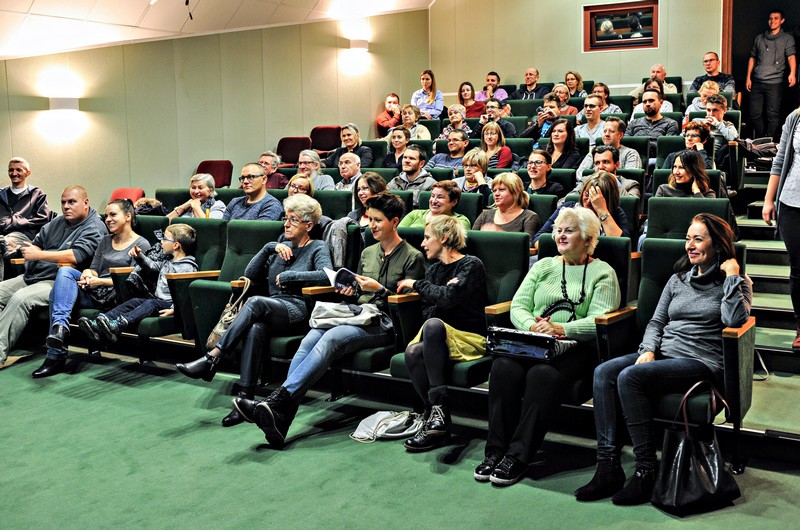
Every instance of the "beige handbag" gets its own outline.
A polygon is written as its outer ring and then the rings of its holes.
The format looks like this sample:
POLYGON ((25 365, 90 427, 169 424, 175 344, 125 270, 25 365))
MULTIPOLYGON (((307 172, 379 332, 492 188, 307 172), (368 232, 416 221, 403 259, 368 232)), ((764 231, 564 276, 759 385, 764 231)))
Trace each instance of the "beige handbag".
POLYGON ((247 293, 252 282, 249 278, 242 276, 239 280, 245 282, 241 293, 236 299, 233 293, 230 299, 223 310, 219 320, 212 330, 206 342, 207 351, 213 349, 238 315, 247 298, 247 293))

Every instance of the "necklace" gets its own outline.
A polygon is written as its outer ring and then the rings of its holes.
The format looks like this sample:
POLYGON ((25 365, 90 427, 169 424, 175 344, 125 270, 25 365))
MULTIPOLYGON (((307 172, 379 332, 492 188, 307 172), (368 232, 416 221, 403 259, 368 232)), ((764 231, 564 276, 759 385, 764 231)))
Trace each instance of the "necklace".
POLYGON ((587 257, 583 273, 579 300, 577 302, 570 300, 567 290, 566 273, 566 262, 562 260, 562 276, 561 287, 563 299, 555 302, 548 306, 542 314, 542 317, 545 318, 559 311, 567 311, 571 314, 567 321, 572 323, 576 318, 576 308, 582 304, 585 300, 586 295, 585 288, 585 283, 589 260, 587 257))

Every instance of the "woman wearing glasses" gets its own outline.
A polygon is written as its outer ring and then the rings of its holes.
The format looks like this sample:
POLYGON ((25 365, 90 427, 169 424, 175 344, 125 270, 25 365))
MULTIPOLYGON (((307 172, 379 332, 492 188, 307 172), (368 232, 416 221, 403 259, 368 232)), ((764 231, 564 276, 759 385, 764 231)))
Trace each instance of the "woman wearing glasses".
MULTIPOLYGON (((683 133, 685 140, 685 146, 687 150, 693 150, 699 153, 702 160, 703 166, 707 169, 713 169, 713 161, 707 154, 704 147, 710 136, 710 127, 707 123, 693 121, 687 124, 683 133)), ((662 169, 672 169, 675 159, 679 152, 673 152, 668 155, 665 160, 662 169)))
POLYGON ((510 167, 513 162, 513 157, 510 148, 505 145, 505 137, 501 128, 496 122, 489 122, 484 125, 481 131, 481 147, 487 154, 489 168, 505 168, 510 167))
POLYGON ((532 194, 555 195, 560 198, 564 196, 566 192, 561 184, 551 181, 547 179, 551 171, 552 166, 550 153, 542 149, 534 149, 528 157, 527 167, 527 171, 530 178, 530 183, 527 191, 532 194))
POLYGON ((314 189, 313 180, 307 176, 302 174, 295 174, 289 181, 286 187, 289 196, 300 194, 303 194, 312 197, 314 196, 314 189))
POLYGON ((527 209, 529 202, 529 196, 525 193, 523 184, 520 178, 514 173, 502 173, 494 178, 491 183, 494 197, 494 207, 483 211, 473 224, 473 230, 508 232, 521 232, 530 234, 531 242, 541 225, 540 219, 536 213, 527 209))
POLYGON ((167 218, 172 219, 176 217, 184 217, 207 218, 222 219, 225 211, 225 204, 215 198, 217 194, 215 190, 215 182, 213 176, 206 173, 193 175, 190 180, 190 199, 178 206, 171 212, 167 213, 167 218))
POLYGON ((320 156, 313 150, 310 149, 301 151, 298 157, 298 173, 309 176, 312 179, 315 190, 335 190, 335 185, 334 181, 331 176, 320 172, 321 162, 320 156))
MULTIPOLYGON (((270 335, 285 335, 301 333, 307 328, 308 312, 300 288, 310 285, 322 285, 328 280, 322 268, 332 268, 329 250, 324 241, 311 239, 311 230, 318 223, 322 213, 319 203, 312 198, 302 194, 297 194, 284 200, 285 215, 284 232, 276 242, 267 243, 248 265, 244 275, 256 283, 263 283, 268 296, 252 296, 247 300, 240 313, 214 348, 201 358, 189 363, 175 365, 180 372, 194 379, 213 380, 220 357, 234 351, 238 343, 242 342, 240 377, 239 381, 240 397, 253 398, 261 357, 270 335)), ((222 421, 222 427, 228 427, 241 423, 244 419, 235 408, 222 421)))

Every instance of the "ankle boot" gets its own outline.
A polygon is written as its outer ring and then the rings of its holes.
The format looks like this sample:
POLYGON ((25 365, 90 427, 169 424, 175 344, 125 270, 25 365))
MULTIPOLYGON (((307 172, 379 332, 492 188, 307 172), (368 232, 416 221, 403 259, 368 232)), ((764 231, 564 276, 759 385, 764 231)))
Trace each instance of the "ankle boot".
POLYGON ((254 421, 264 433, 267 441, 272 447, 283 448, 289 427, 296 415, 299 405, 299 398, 291 395, 284 387, 280 387, 267 397, 265 401, 259 402, 255 408, 254 421))
MULTIPOLYGON (((252 418, 249 419, 243 416, 234 404, 233 410, 221 420, 222 427, 229 427, 234 426, 246 421, 252 422, 252 418)), ((252 400, 254 396, 253 391, 240 391, 238 394, 238 398, 252 400)))
POLYGON ((449 439, 450 435, 449 428, 451 424, 451 420, 448 407, 446 403, 447 399, 447 387, 443 385, 429 390, 429 400, 432 405, 430 414, 426 420, 422 428, 415 436, 405 441, 404 446, 408 452, 425 452, 436 448, 442 445, 449 439))
POLYGON ((214 357, 208 354, 196 360, 186 364, 180 363, 175 365, 177 370, 188 377, 195 379, 202 379, 208 382, 212 381, 215 375, 218 363, 219 363, 219 357, 214 357))
POLYGON ((612 498, 612 502, 616 505, 638 505, 650 502, 655 482, 655 470, 637 467, 636 471, 624 488, 617 492, 612 498))
POLYGON ((97 327, 103 336, 112 342, 116 342, 118 337, 122 332, 122 331, 127 324, 126 320, 122 317, 115 319, 110 319, 101 313, 98 316, 96 320, 97 327))
POLYGON ((54 324, 51 330, 51 334, 46 337, 46 345, 50 348, 61 350, 66 349, 67 345, 67 340, 70 334, 69 327, 59 324, 54 324))
POLYGON ((609 497, 621 490, 625 483, 625 474, 620 464, 619 458, 615 458, 608 460, 602 460, 598 462, 596 471, 590 482, 575 491, 575 496, 578 501, 583 502, 599 500, 609 497))

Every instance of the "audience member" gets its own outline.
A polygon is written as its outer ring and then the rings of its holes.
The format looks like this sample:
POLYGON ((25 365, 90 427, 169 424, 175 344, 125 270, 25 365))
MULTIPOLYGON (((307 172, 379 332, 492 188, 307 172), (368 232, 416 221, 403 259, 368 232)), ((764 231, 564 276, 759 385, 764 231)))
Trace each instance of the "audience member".
POLYGON ((310 149, 306 150, 302 150, 299 155, 297 164, 299 173, 307 176, 313 180, 315 190, 333 190, 335 186, 333 178, 329 175, 322 173, 320 169, 322 164, 319 154, 313 150, 310 149))
POLYGON ((491 184, 494 201, 493 207, 483 211, 473 224, 473 230, 504 232, 516 232, 527 233, 532 239, 541 226, 541 222, 537 214, 533 211, 528 209, 530 198, 524 189, 524 185, 518 175, 509 172, 498 175, 493 179, 491 184))
MULTIPOLYGON (((359 133, 358 127, 352 123, 348 123, 342 127, 340 133, 342 142, 342 146, 329 153, 325 160, 325 167, 332 168, 338 166, 339 158, 345 153, 353 153, 357 155, 364 167, 372 167, 373 159, 373 154, 371 148, 363 145, 359 133)), ((318 189, 323 189, 318 186, 318 189)))
POLYGON ((650 158, 655 158, 657 150, 657 138, 660 136, 674 136, 680 134, 680 128, 677 122, 670 118, 662 116, 661 111, 662 96, 659 91, 652 89, 646 89, 642 95, 643 108, 645 116, 631 120, 627 129, 628 133, 632 136, 646 136, 650 138, 650 145, 649 154, 650 158))
MULTIPOLYGON (((595 83, 592 89, 592 94, 599 96, 602 100, 599 112, 599 114, 623 114, 622 110, 618 105, 607 102, 610 95, 610 89, 605 83, 599 82, 600 83, 595 83)), ((582 123, 584 119, 584 115, 583 110, 580 110, 576 117, 577 123, 582 123)))
POLYGON ((542 99, 550 90, 547 85, 538 85, 539 73, 538 68, 527 68, 524 75, 525 81, 524 88, 520 87, 510 95, 509 99, 515 100, 538 99, 542 99))
POLYGON ((443 128, 442 132, 437 139, 447 139, 450 133, 451 132, 457 130, 464 131, 469 136, 472 131, 466 121, 466 110, 464 106, 460 104, 453 104, 448 109, 449 124, 443 128))
POLYGON ((420 74, 420 80, 422 88, 414 92, 411 98, 411 104, 418 107, 421 115, 428 119, 438 119, 444 107, 443 94, 441 90, 437 90, 436 85, 435 77, 432 70, 426 69, 420 74))
POLYGON ((661 184, 655 192, 655 197, 698 197, 715 198, 716 194, 710 187, 710 180, 704 166, 702 157, 696 150, 688 149, 673 154, 670 168, 672 171, 667 184, 661 184))
MULTIPOLYGON (((414 105, 407 104, 402 107, 401 115, 403 127, 409 130, 411 140, 428 140, 432 139, 429 129, 425 126, 418 123, 420 116, 420 109, 414 105)), ((383 139, 388 143, 390 142, 389 137, 388 136, 383 139)))
POLYGON ((339 173, 342 178, 335 186, 334 190, 340 190, 353 191, 353 196, 355 201, 355 187, 359 178, 361 177, 361 162, 357 154, 351 153, 344 153, 339 160, 339 173))
POLYGON ((380 175, 374 172, 369 171, 364 173, 356 184, 356 196, 358 200, 356 208, 352 211, 348 213, 347 217, 357 222, 360 226, 364 227, 368 226, 370 221, 367 212, 367 200, 379 194, 387 191, 386 183, 380 175))
POLYGON ((569 89, 564 83, 557 83, 553 89, 553 93, 559 98, 559 115, 577 115, 578 109, 575 107, 568 104, 569 100, 569 89))
POLYGON ((300 194, 306 195, 313 197, 315 191, 313 181, 309 176, 301 174, 295 174, 289 181, 286 188, 289 196, 300 194))
POLYGON ((483 196, 483 204, 486 205, 491 194, 490 188, 492 179, 487 176, 488 164, 488 157, 486 152, 476 147, 467 152, 462 159, 462 164, 464 176, 455 178, 454 180, 462 192, 479 193, 483 196))
POLYGON ((31 175, 30 165, 26 159, 19 157, 14 157, 9 161, 8 170, 10 185, 0 188, 0 281, 3 277, 2 258, 4 254, 12 254, 18 251, 21 245, 28 243, 36 236, 41 228, 54 216, 49 207, 46 194, 38 187, 27 184, 27 178, 31 175))
POLYGON ((587 94, 583 87, 582 76, 576 71, 568 71, 565 75, 565 79, 564 83, 568 89, 570 97, 586 97, 587 94))
POLYGON ((503 88, 499 88, 500 81, 500 77, 498 73, 494 71, 490 71, 486 76, 485 80, 486 84, 485 89, 477 93, 475 97, 475 101, 482 101, 486 102, 491 99, 497 100, 501 105, 505 105, 505 101, 510 98, 507 93, 503 88))
POLYGON ((436 217, 441 216, 451 216, 458 220, 466 230, 470 230, 470 222, 468 218, 462 214, 454 212, 454 210, 460 201, 461 195, 461 191, 456 183, 452 180, 443 180, 435 183, 431 188, 431 193, 429 201, 429 209, 415 209, 407 213, 400 223, 399 227, 423 228, 436 217))
POLYGON ((399 96, 394 93, 390 93, 385 97, 384 107, 384 111, 377 116, 376 121, 376 126, 378 138, 382 138, 388 135, 391 129, 398 126, 401 122, 401 109, 399 103, 399 96))
POLYGON ((695 97, 687 107, 685 113, 685 120, 687 123, 690 112, 705 112, 706 108, 706 101, 709 96, 719 93, 719 85, 713 81, 704 82, 699 91, 699 96, 695 97))
POLYGON ((721 73, 720 68, 720 61, 717 53, 710 51, 703 56, 702 63, 706 73, 695 78, 690 87, 690 91, 695 92, 699 92, 701 85, 707 81, 713 81, 717 83, 720 91, 727 92, 735 94, 736 90, 734 77, 732 75, 721 73))
POLYGON ((549 138, 552 130, 552 126, 555 121, 560 115, 560 99, 556 94, 551 92, 545 95, 543 105, 537 111, 536 119, 532 121, 531 125, 518 136, 522 138, 532 138, 534 142, 533 148, 538 148, 540 138, 549 138))
POLYGON ((573 126, 567 119, 560 118, 553 123, 550 139, 545 149, 551 155, 553 168, 567 168, 576 169, 582 159, 578 150, 573 126))
POLYGON ((258 163, 264 168, 266 177, 266 189, 284 189, 288 182, 288 177, 277 170, 281 162, 280 156, 271 151, 268 150, 263 152, 259 158, 258 163))
POLYGON ((449 132, 447 145, 448 153, 439 153, 431 157, 425 166, 425 169, 442 168, 452 168, 459 169, 462 165, 462 159, 469 145, 469 137, 465 131, 459 129, 449 132))
POLYGON ((390 151, 383 160, 382 168, 396 168, 402 171, 402 158, 410 140, 411 136, 409 130, 404 127, 396 127, 389 133, 390 145, 390 151))
POLYGON ((551 172, 552 166, 550 153, 542 149, 534 149, 528 157, 527 166, 527 171, 530 181, 527 192, 532 194, 555 195, 560 198, 564 196, 566 192, 560 183, 552 181, 547 178, 551 172))
POLYGON ((481 116, 477 125, 470 135, 473 138, 482 138, 482 130, 485 125, 490 122, 495 122, 502 130, 505 138, 511 138, 516 137, 516 130, 513 124, 501 117, 502 108, 500 101, 493 98, 486 101, 486 114, 481 116))
MULTIPOLYGON (((659 64, 655 64, 651 67, 649 79, 658 79, 662 85, 662 93, 676 94, 682 92, 675 85, 666 81, 666 71, 663 65, 659 64)), ((635 102, 638 102, 646 87, 647 81, 633 90, 628 94, 634 97, 635 102)))
MULTIPOLYGON (((710 127, 704 122, 690 122, 682 133, 685 139, 685 148, 691 150, 697 151, 700 155, 704 163, 705 169, 713 169, 713 162, 710 158, 705 150, 705 145, 710 137, 710 127)), ((677 152, 673 152, 667 155, 661 169, 671 169, 677 152)))
MULTIPOLYGON (((620 168, 620 153, 615 147, 608 145, 602 145, 595 148, 592 153, 594 170, 595 173, 602 171, 606 172, 614 176, 617 180, 620 196, 626 196, 641 197, 642 192, 640 183, 634 179, 630 179, 617 175, 617 172, 620 168)), ((569 193, 578 193, 582 190, 584 180, 582 171, 577 174, 577 186, 569 193)))
MULTIPOLYGON (((626 123, 621 119, 614 116, 610 116, 604 121, 602 141, 604 145, 615 147, 619 153, 620 165, 620 169, 639 169, 643 167, 642 161, 638 152, 634 149, 621 145, 621 141, 625 134, 626 130, 626 123)), ((590 145, 590 151, 583 160, 577 169, 577 173, 580 175, 584 169, 590 168, 594 166, 592 150, 596 146, 590 145)))
POLYGON ((476 95, 473 84, 467 81, 460 84, 458 92, 458 102, 466 108, 466 118, 479 118, 485 111, 485 102, 475 100, 476 95))
POLYGON ((489 122, 482 128, 481 143, 481 149, 485 151, 488 157, 489 168, 506 168, 511 166, 513 162, 513 156, 509 147, 505 145, 505 138, 501 128, 496 122, 489 122))
POLYGON ((730 168, 736 168, 736 164, 727 163, 729 155, 735 157, 735 152, 729 148, 728 143, 739 138, 738 130, 733 123, 724 119, 727 108, 727 99, 722 94, 716 94, 709 97, 706 102, 706 117, 693 120, 706 123, 710 128, 711 134, 714 140, 715 149, 714 154, 716 167, 726 169, 726 180, 729 186, 736 190, 738 185, 738 174, 731 174, 730 168))
MULTIPOLYGON (((673 112, 674 110, 672 103, 663 98, 663 84, 660 79, 649 79, 645 84, 645 89, 654 89, 659 91, 662 95, 662 103, 660 109, 661 113, 668 112, 673 112)), ((634 106, 631 116, 632 119, 638 114, 644 114, 643 103, 639 103, 634 106)))
MULTIPOLYGON (((108 231, 96 211, 89 206, 89 201, 85 188, 78 186, 68 186, 61 195, 62 216, 55 218, 43 226, 32 242, 23 243, 19 249, 26 263, 24 274, 0 282, 0 364, 4 363, 10 350, 22 334, 32 310, 41 307, 47 307, 51 290, 54 284, 59 263, 67 263, 81 270, 85 269, 91 262, 101 239, 108 231)), ((47 362, 44 368, 55 365, 47 362)))
POLYGON ((413 193, 413 208, 419 208, 419 192, 430 190, 436 181, 424 167, 427 155, 424 148, 413 144, 408 146, 404 154, 402 166, 403 171, 396 177, 391 180, 387 185, 387 190, 411 190, 413 193))
POLYGON ((248 163, 243 167, 239 180, 245 195, 244 197, 237 197, 230 201, 223 215, 223 220, 279 220, 283 210, 278 200, 268 194, 264 185, 266 179, 263 168, 258 163, 248 163))
POLYGON ((215 181, 213 176, 206 173, 193 175, 190 180, 190 190, 189 188, 190 199, 175 208, 165 216, 171 220, 177 217, 194 218, 207 218, 222 219, 226 208, 224 202, 216 199, 217 193, 215 190, 215 181))
POLYGON ((585 138, 589 139, 589 144, 594 145, 598 139, 602 137, 604 123, 600 115, 600 110, 603 100, 599 95, 591 94, 585 98, 583 108, 585 118, 585 122, 578 125, 575 129, 575 134, 577 138, 585 138))

